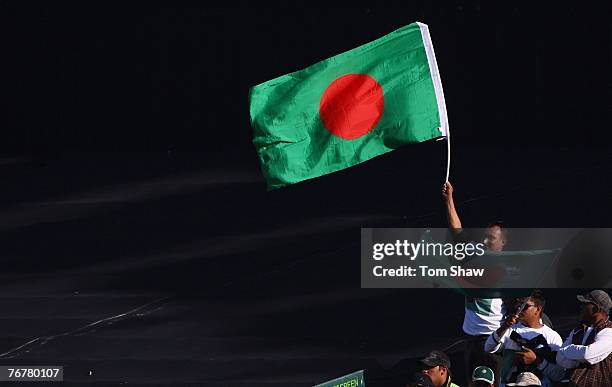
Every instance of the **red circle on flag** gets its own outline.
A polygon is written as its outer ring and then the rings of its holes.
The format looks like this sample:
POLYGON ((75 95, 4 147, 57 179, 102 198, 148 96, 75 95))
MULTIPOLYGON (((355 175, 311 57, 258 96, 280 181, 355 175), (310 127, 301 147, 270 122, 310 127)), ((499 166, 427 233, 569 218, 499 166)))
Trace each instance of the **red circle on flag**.
POLYGON ((335 79, 326 89, 321 97, 319 111, 321 119, 325 127, 333 134, 343 139, 352 140, 360 137, 368 133, 376 126, 382 115, 384 108, 383 90, 380 84, 372 77, 366 74, 346 74, 335 79))

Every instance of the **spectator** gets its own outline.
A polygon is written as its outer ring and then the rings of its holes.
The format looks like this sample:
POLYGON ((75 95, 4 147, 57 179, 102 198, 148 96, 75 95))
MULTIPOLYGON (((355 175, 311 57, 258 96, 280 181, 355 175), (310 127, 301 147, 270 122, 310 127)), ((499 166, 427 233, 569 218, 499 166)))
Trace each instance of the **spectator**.
POLYGON ((520 311, 519 315, 510 316, 501 327, 489 336, 484 347, 485 351, 492 353, 502 350, 507 350, 515 352, 513 362, 509 370, 503 370, 504 374, 501 378, 501 385, 515 381, 521 372, 531 372, 541 377, 543 386, 551 386, 553 381, 562 380, 564 373, 564 369, 556 364, 554 351, 558 350, 563 343, 558 333, 542 323, 541 317, 545 302, 542 292, 535 289, 531 296, 525 300, 524 308, 520 311))
POLYGON ((568 369, 570 385, 581 387, 593 387, 612 386, 612 335, 612 324, 609 319, 609 313, 612 306, 612 301, 609 295, 601 290, 594 290, 584 296, 578 295, 578 299, 581 304, 582 325, 572 331, 559 350, 556 357, 557 363, 568 369))
POLYGON ((517 376, 517 381, 514 383, 510 383, 506 385, 508 386, 532 387, 534 387, 542 386, 540 379, 537 376, 530 372, 523 372, 517 376))
POLYGON ((429 377, 435 387, 460 387, 451 382, 451 365, 450 360, 444 352, 435 350, 429 353, 425 358, 419 361, 421 369, 421 372, 429 377))
POLYGON ((474 369, 472 376, 472 382, 475 387, 493 387, 495 382, 494 372, 491 368, 484 366, 479 366, 474 369))
MULTIPOLYGON (((506 313, 506 309, 501 298, 482 298, 466 296, 463 329, 466 336, 465 365, 467 374, 473 371, 476 366, 485 365, 493 369, 496 376, 495 386, 499 386, 499 373, 501 358, 494 354, 489 354, 483 351, 484 343, 490 334, 500 327, 506 313)), ((456 238, 460 238, 463 233, 462 224, 455 207, 453 195, 454 189, 450 182, 445 182, 442 192, 446 207, 449 228, 456 238)), ((497 222, 489 225, 485 231, 484 243, 488 250, 495 251, 502 251, 506 243, 506 232, 501 223, 497 222)))

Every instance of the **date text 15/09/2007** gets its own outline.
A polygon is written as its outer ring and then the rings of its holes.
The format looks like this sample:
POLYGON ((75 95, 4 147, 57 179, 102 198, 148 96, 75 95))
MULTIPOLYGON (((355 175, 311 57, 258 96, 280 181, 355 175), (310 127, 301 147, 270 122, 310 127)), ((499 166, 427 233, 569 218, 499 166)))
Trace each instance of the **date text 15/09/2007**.
POLYGON ((373 269, 373 275, 376 277, 430 277, 434 278, 439 277, 483 277, 485 270, 484 268, 474 269, 470 268, 466 269, 459 266, 452 266, 449 268, 431 268, 427 266, 409 267, 411 266, 401 266, 397 268, 384 268, 381 266, 375 266, 373 269))

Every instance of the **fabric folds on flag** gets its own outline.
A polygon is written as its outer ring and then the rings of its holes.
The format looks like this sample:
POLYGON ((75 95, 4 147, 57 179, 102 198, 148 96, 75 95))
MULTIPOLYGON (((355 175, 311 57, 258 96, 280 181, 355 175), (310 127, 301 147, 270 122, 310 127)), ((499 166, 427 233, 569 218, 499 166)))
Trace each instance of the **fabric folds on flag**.
POLYGON ((322 61, 302 70, 278 77, 251 88, 249 98, 251 122, 254 132, 253 142, 258 153, 265 179, 270 190, 347 168, 406 145, 448 136, 448 121, 440 77, 427 25, 417 22, 401 28, 374 41, 322 61))

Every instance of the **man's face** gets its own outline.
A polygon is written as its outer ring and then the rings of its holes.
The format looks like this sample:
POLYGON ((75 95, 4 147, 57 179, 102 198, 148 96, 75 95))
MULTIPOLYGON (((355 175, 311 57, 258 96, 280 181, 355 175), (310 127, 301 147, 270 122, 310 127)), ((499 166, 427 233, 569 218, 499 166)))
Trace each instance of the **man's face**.
POLYGON ((589 323, 589 324, 594 322, 595 320, 595 313, 596 307, 594 304, 590 303, 581 303, 581 316, 582 322, 589 323))
POLYGON ((422 372, 429 376, 435 386, 439 387, 443 386, 446 381, 447 376, 447 372, 448 372, 446 368, 442 366, 437 366, 431 368, 423 369, 422 372))
POLYGON ((502 251, 505 244, 505 240, 501 228, 496 225, 485 229, 484 238, 484 243, 488 250, 495 251, 502 251))
POLYGON ((493 387, 493 384, 491 384, 487 382, 480 380, 476 381, 474 381, 473 384, 474 387, 493 387))
POLYGON ((526 304, 524 308, 519 315, 519 320, 525 322, 533 321, 535 320, 539 320, 541 316, 540 309, 541 311, 541 307, 537 306, 530 298, 526 304))

